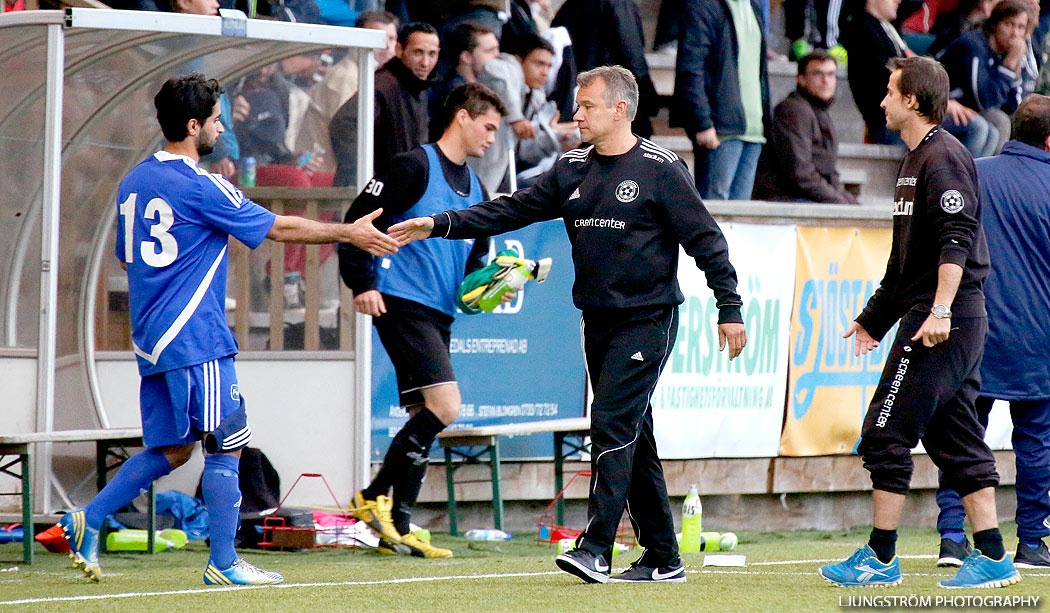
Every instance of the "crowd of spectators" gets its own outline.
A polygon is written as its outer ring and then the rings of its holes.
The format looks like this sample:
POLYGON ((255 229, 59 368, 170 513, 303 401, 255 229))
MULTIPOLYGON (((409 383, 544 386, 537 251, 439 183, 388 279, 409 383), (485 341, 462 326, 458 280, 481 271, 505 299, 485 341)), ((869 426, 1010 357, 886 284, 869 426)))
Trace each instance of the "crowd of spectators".
MULTIPOLYGON (((387 33, 388 48, 375 51, 374 166, 377 172, 395 155, 434 139, 430 118, 439 113, 448 91, 461 83, 480 82, 494 90, 508 107, 494 146, 473 165, 487 188, 493 192, 528 183, 580 139, 572 119, 576 72, 608 64, 625 65, 638 79, 641 100, 633 131, 649 137, 661 106, 670 106, 669 126, 682 128, 692 144, 696 186, 704 198, 854 201, 835 174, 834 76, 825 76, 833 65, 846 66, 849 90, 865 125, 867 143, 900 145, 899 136, 886 129, 883 101, 891 59, 926 53, 943 63, 951 79, 950 100, 943 127, 962 141, 976 158, 996 154, 1009 137, 1011 112, 1039 86, 1048 16, 1037 0, 786 0, 782 6, 787 53, 798 62, 798 88, 784 100, 770 100, 768 62, 779 56, 770 33, 769 0, 662 0, 653 49, 677 49, 674 94, 668 102, 659 98, 646 59, 642 17, 637 0, 268 0, 250 5, 247 0, 110 0, 114 8, 215 15, 222 8, 253 10, 262 18, 378 29, 387 33)), ((358 65, 355 55, 336 49, 285 59, 223 86, 222 119, 228 129, 204 164, 233 179, 245 158, 255 158, 259 183, 302 186, 349 185, 356 183, 358 65)), ((6 10, 21 10, 24 0, 1 0, 6 10)))

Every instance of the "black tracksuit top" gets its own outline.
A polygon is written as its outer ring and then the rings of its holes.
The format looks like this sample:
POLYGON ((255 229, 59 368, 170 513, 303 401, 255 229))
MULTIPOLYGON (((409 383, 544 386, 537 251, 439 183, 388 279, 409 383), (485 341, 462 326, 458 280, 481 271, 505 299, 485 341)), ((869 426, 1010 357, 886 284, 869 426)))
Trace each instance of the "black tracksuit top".
POLYGON ((915 149, 907 153, 900 166, 894 196, 892 247, 884 278, 856 321, 875 339, 881 339, 898 319, 913 308, 928 313, 934 303, 940 263, 955 263, 964 269, 951 309, 954 317, 985 317, 983 285, 990 269, 987 243, 981 226, 978 178, 972 157, 962 144, 951 135, 938 128, 933 128, 915 149))
POLYGON ((539 221, 562 218, 571 244, 576 276, 573 291, 574 305, 581 310, 679 305, 685 300, 677 282, 679 243, 705 274, 719 310, 719 323, 741 322, 741 297, 736 293, 737 275, 729 260, 727 243, 719 227, 704 206, 686 166, 674 153, 640 137, 634 147, 620 156, 601 156, 591 146, 568 152, 532 186, 467 209, 436 214, 432 236, 454 239, 490 236, 518 229, 539 221))

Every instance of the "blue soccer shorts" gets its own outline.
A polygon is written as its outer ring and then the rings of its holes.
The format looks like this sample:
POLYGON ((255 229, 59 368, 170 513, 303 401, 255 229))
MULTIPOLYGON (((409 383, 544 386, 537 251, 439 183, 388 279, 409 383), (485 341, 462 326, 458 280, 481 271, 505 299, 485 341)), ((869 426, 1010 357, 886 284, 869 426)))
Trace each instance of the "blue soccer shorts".
POLYGON ((140 411, 142 419, 144 444, 149 448, 191 444, 203 439, 208 453, 223 453, 239 450, 251 441, 251 431, 248 425, 243 401, 239 392, 233 356, 219 359, 143 377, 140 388, 140 411))

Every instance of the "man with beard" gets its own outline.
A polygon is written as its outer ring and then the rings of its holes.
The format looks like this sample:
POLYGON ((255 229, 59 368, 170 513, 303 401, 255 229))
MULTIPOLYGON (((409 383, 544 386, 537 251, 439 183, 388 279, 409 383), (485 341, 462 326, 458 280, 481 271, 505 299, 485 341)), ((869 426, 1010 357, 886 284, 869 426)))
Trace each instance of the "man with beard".
POLYGON ((266 238, 277 241, 315 244, 349 242, 378 256, 397 252, 397 242, 376 230, 371 221, 382 211, 376 211, 350 224, 327 224, 296 217, 275 215, 248 199, 222 176, 206 172, 198 166, 200 156, 210 152, 224 128, 220 121, 219 82, 194 74, 168 79, 154 99, 158 121, 168 142, 166 147, 135 167, 119 185, 116 254, 128 274, 133 344, 141 376, 140 407, 146 449, 126 460, 113 480, 84 508, 65 514, 59 523, 69 544, 75 567, 96 582, 101 576, 98 560, 98 532, 106 516, 128 504, 155 480, 187 462, 198 440, 203 441, 205 456, 202 491, 209 512, 210 558, 204 573, 205 585, 256 585, 282 582, 282 575, 257 568, 238 557, 234 549, 240 498, 238 476, 240 452, 251 440, 244 402, 239 393, 234 365, 237 344, 226 323, 227 247, 230 235, 254 249, 266 238))

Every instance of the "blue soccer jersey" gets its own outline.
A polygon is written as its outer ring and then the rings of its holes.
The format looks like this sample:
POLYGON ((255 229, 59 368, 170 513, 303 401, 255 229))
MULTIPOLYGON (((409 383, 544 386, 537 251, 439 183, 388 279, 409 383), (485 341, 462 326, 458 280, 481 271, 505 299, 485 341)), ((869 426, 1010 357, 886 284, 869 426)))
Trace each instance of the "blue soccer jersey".
POLYGON ((274 223, 275 215, 247 198, 222 176, 206 172, 189 158, 160 151, 135 167, 119 185, 116 257, 127 265, 133 342, 142 377, 235 354, 238 346, 226 322, 227 247, 230 234, 253 249, 263 241, 274 223))

